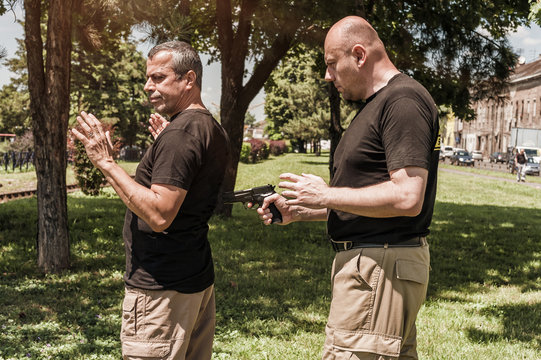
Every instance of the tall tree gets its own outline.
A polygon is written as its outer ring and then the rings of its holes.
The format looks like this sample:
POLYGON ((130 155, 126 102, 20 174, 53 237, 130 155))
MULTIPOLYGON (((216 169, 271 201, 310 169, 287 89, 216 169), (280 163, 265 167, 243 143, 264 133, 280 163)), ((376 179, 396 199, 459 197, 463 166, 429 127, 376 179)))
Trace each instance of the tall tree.
POLYGON ((115 35, 129 28, 123 17, 113 2, 106 0, 93 1, 87 0, 51 0, 44 2, 37 0, 25 0, 25 43, 28 72, 28 89, 30 96, 30 111, 33 127, 36 173, 37 177, 38 223, 37 239, 38 265, 43 272, 54 272, 67 268, 69 264, 69 237, 67 217, 66 172, 66 153, 67 133, 70 105, 70 66, 72 42, 72 34, 84 47, 96 49, 101 46, 103 32, 115 35), (41 22, 45 17, 48 21, 43 34, 41 22), (72 28, 72 20, 75 15, 77 20, 72 28), (115 19, 114 23, 107 19, 115 19))
POLYGON ((45 51, 46 57, 44 65, 42 35, 41 30, 42 4, 41 0, 25 0, 25 42, 27 55, 30 101, 30 110, 33 123, 35 162, 37 181, 38 214, 37 235, 38 265, 45 272, 58 271, 69 267, 69 236, 67 218, 66 173, 66 140, 69 112, 69 93, 72 4, 72 0, 51 0, 44 6, 48 12, 48 19, 45 51))

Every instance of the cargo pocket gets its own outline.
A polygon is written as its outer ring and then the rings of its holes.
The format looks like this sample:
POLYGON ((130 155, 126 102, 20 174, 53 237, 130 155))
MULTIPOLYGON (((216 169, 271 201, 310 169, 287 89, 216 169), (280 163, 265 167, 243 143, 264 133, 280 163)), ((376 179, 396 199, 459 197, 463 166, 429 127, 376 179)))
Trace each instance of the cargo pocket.
POLYGON ((428 284, 429 270, 425 264, 412 261, 411 260, 397 259, 396 264, 396 274, 398 279, 403 280, 412 281, 421 284, 428 284))
POLYGON ((122 328, 122 332, 123 336, 132 336, 136 335, 137 331, 137 317, 136 313, 137 309, 137 301, 138 293, 131 293, 127 292, 124 298, 123 305, 123 313, 122 328))
POLYGON ((333 347, 340 350, 345 353, 335 359, 368 359, 372 358, 385 359, 394 359, 399 357, 401 346, 401 338, 397 337, 369 332, 351 332, 336 330, 335 329, 333 337, 333 347), (372 354, 376 354, 380 357, 372 357, 372 354), (354 357, 351 355, 353 354, 357 355, 354 357), (350 357, 347 357, 348 352, 350 357))
POLYGON ((139 357, 147 359, 164 359, 170 354, 171 350, 171 341, 122 341, 122 352, 124 357, 139 357))

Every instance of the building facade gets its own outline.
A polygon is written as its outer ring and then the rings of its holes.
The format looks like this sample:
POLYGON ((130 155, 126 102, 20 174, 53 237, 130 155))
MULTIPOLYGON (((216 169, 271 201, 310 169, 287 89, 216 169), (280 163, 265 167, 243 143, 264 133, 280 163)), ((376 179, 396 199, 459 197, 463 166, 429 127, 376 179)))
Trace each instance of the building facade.
POLYGON ((455 142, 454 146, 464 148, 469 151, 481 150, 485 159, 492 153, 497 151, 506 152, 511 143, 511 128, 541 129, 541 56, 536 60, 527 64, 520 61, 509 80, 509 86, 507 92, 494 99, 480 101, 473 104, 476 115, 476 120, 468 122, 456 119, 454 126, 454 133, 455 142))

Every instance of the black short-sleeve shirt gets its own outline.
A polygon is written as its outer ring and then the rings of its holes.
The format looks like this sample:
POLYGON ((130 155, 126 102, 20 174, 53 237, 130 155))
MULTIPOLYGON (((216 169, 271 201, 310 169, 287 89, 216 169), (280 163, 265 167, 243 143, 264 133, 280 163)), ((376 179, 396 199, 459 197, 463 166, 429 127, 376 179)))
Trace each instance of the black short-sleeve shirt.
POLYGON ((153 231, 147 224, 128 209, 126 213, 123 234, 126 253, 126 272, 124 278, 126 284, 133 287, 156 290, 161 289, 175 290, 185 293, 192 293, 202 291, 214 282, 214 273, 210 245, 207 239, 208 223, 215 206, 229 156, 229 146, 227 136, 224 130, 208 111, 201 109, 187 109, 176 115, 147 151, 136 170, 135 181, 148 188, 153 184, 163 184, 172 185, 187 191, 185 199, 177 215, 168 229, 159 233, 153 231))
POLYGON ((436 107, 432 98, 423 86, 405 74, 398 74, 391 79, 387 85, 369 98, 349 126, 337 147, 334 157, 334 176, 330 186, 360 188, 391 180, 388 172, 410 166, 420 167, 428 170, 428 178, 424 201, 421 213, 415 217, 373 218, 332 210, 328 214, 328 232, 331 238, 338 241, 354 240, 360 242, 395 243, 428 234, 433 211, 436 191, 436 181, 439 152, 439 126, 436 107))

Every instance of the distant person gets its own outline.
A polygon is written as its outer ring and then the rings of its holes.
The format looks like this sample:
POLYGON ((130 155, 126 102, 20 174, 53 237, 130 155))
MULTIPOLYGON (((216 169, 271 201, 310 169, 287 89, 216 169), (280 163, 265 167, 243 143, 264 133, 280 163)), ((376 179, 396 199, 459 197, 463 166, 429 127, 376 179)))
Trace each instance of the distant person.
POLYGON ((526 178, 526 174, 525 173, 527 161, 527 156, 524 149, 519 150, 515 155, 515 161, 517 172, 517 182, 521 181, 525 182, 526 178))
POLYGON ((154 113, 151 118, 152 132, 156 138, 154 144, 146 152, 137 169, 134 180, 114 162, 108 133, 103 132, 102 125, 93 115, 82 112, 78 120, 81 130, 72 129, 73 134, 82 142, 91 161, 105 176, 128 208, 125 217, 123 235, 126 253, 125 294, 123 305, 121 338, 123 359, 144 359, 211 360, 215 321, 214 269, 208 235, 208 221, 213 212, 228 160, 229 145, 225 131, 201 102, 202 65, 199 56, 189 44, 177 41, 156 45, 148 54, 145 89, 156 111, 171 118, 165 129, 153 119, 164 119, 154 113))
POLYGON ((429 273, 429 249, 426 238, 429 232, 436 192, 436 181, 439 151, 439 130, 437 109, 432 98, 423 86, 398 70, 391 62, 377 33, 363 18, 351 16, 338 21, 328 32, 325 42, 326 81, 332 81, 345 100, 364 100, 364 105, 344 134, 334 155, 334 176, 329 187, 321 177, 309 174, 296 175, 289 173, 282 174, 279 186, 286 189, 281 195, 277 194, 267 197, 258 212, 265 224, 271 224, 272 216, 267 207, 273 201, 282 214, 284 225, 297 221, 326 221, 332 247, 336 252, 332 270, 332 296, 322 359, 326 360, 337 359, 417 359, 415 320, 426 295, 429 273))

